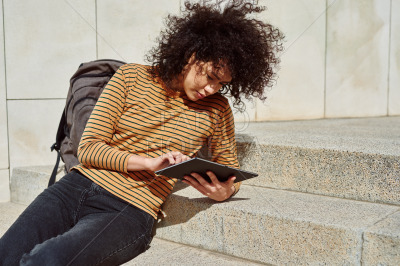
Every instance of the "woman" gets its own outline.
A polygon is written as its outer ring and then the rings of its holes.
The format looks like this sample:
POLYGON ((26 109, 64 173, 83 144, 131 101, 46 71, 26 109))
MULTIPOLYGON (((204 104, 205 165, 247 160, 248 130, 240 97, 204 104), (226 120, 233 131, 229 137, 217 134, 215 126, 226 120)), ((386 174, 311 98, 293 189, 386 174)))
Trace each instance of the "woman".
MULTIPOLYGON (((112 78, 101 95, 86 126, 78 150, 80 164, 58 182, 39 195, 2 237, 0 243, 0 258, 4 265, 116 265, 130 260, 147 249, 151 240, 151 231, 162 204, 171 192, 177 180, 155 175, 155 171, 186 160, 196 155, 204 143, 208 145, 212 161, 239 168, 237 159, 233 116, 228 101, 223 95, 233 96, 235 106, 241 107, 241 97, 255 96, 264 99, 263 91, 272 85, 278 60, 277 54, 281 49, 282 34, 272 26, 245 16, 264 10, 255 5, 241 1, 229 1, 223 9, 217 4, 186 4, 182 16, 168 16, 166 30, 161 33, 158 47, 154 48, 148 56, 151 66, 128 64, 121 67, 112 78)), ((210 183, 195 173, 185 177, 184 183, 192 186, 204 195, 216 201, 226 200, 238 191, 240 184, 234 182, 234 176, 225 182, 219 182, 215 175, 209 171, 210 183)))

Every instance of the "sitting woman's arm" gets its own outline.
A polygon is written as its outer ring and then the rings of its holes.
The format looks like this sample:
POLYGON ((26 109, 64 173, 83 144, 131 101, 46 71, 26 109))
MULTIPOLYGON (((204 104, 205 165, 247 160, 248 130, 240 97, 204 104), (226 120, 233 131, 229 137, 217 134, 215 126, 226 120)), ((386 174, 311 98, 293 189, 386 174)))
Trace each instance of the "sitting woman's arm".
POLYGON ((110 80, 100 96, 94 109, 88 121, 80 142, 78 149, 78 158, 80 163, 88 167, 92 167, 122 172, 146 170, 156 171, 172 164, 178 163, 189 159, 190 158, 177 151, 170 152, 156 158, 149 158, 133 154, 129 152, 110 146, 116 127, 122 114, 128 92, 124 73, 121 67, 110 80))

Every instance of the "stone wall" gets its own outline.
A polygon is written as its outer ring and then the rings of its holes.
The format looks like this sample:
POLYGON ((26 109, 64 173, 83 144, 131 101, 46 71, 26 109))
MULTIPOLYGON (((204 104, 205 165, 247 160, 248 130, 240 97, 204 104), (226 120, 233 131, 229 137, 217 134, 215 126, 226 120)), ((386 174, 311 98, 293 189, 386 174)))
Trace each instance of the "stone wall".
MULTIPOLYGON (((81 62, 103 58, 113 58, 130 62, 144 63, 144 54, 150 49, 163 26, 162 17, 169 13, 180 13, 181 0, 151 0, 147 1, 127 0, 38 0, 34 1, 12 0, 2 0, 0 16, 0 150, 0 201, 7 201, 9 197, 9 177, 13 167, 55 164, 56 154, 49 151, 54 140, 60 116, 64 105, 70 77, 81 62)), ((235 113, 237 121, 258 121, 312 119, 346 117, 389 116, 400 115, 400 32, 400 11, 400 0, 260 0, 269 8, 259 18, 277 26, 287 35, 279 78, 275 87, 269 92, 267 101, 248 102, 246 113, 235 113)))

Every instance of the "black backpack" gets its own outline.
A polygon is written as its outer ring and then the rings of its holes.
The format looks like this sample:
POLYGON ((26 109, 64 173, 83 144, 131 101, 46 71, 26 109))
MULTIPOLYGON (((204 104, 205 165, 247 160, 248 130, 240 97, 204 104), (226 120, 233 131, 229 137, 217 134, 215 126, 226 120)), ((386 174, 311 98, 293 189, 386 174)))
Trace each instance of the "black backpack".
POLYGON ((56 163, 50 178, 48 186, 54 184, 59 164, 61 158, 65 164, 64 170, 67 174, 72 167, 79 164, 77 157, 77 149, 83 132, 90 115, 97 101, 105 86, 114 74, 125 62, 114 60, 97 60, 81 64, 70 80, 70 85, 66 101, 66 105, 62 114, 56 136, 56 141, 51 147, 51 151, 56 150, 58 154, 56 163))

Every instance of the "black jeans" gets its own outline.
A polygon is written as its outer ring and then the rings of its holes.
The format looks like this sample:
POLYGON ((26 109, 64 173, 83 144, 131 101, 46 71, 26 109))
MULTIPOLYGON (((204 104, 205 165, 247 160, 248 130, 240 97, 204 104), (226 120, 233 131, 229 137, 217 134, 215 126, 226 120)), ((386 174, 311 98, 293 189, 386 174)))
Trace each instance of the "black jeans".
POLYGON ((0 264, 9 266, 14 265, 72 265, 117 265, 130 260, 146 250, 151 242, 151 233, 155 219, 147 213, 133 206, 113 195, 82 175, 78 172, 74 171, 64 176, 61 180, 45 190, 33 201, 8 230, 0 240, 0 264))

